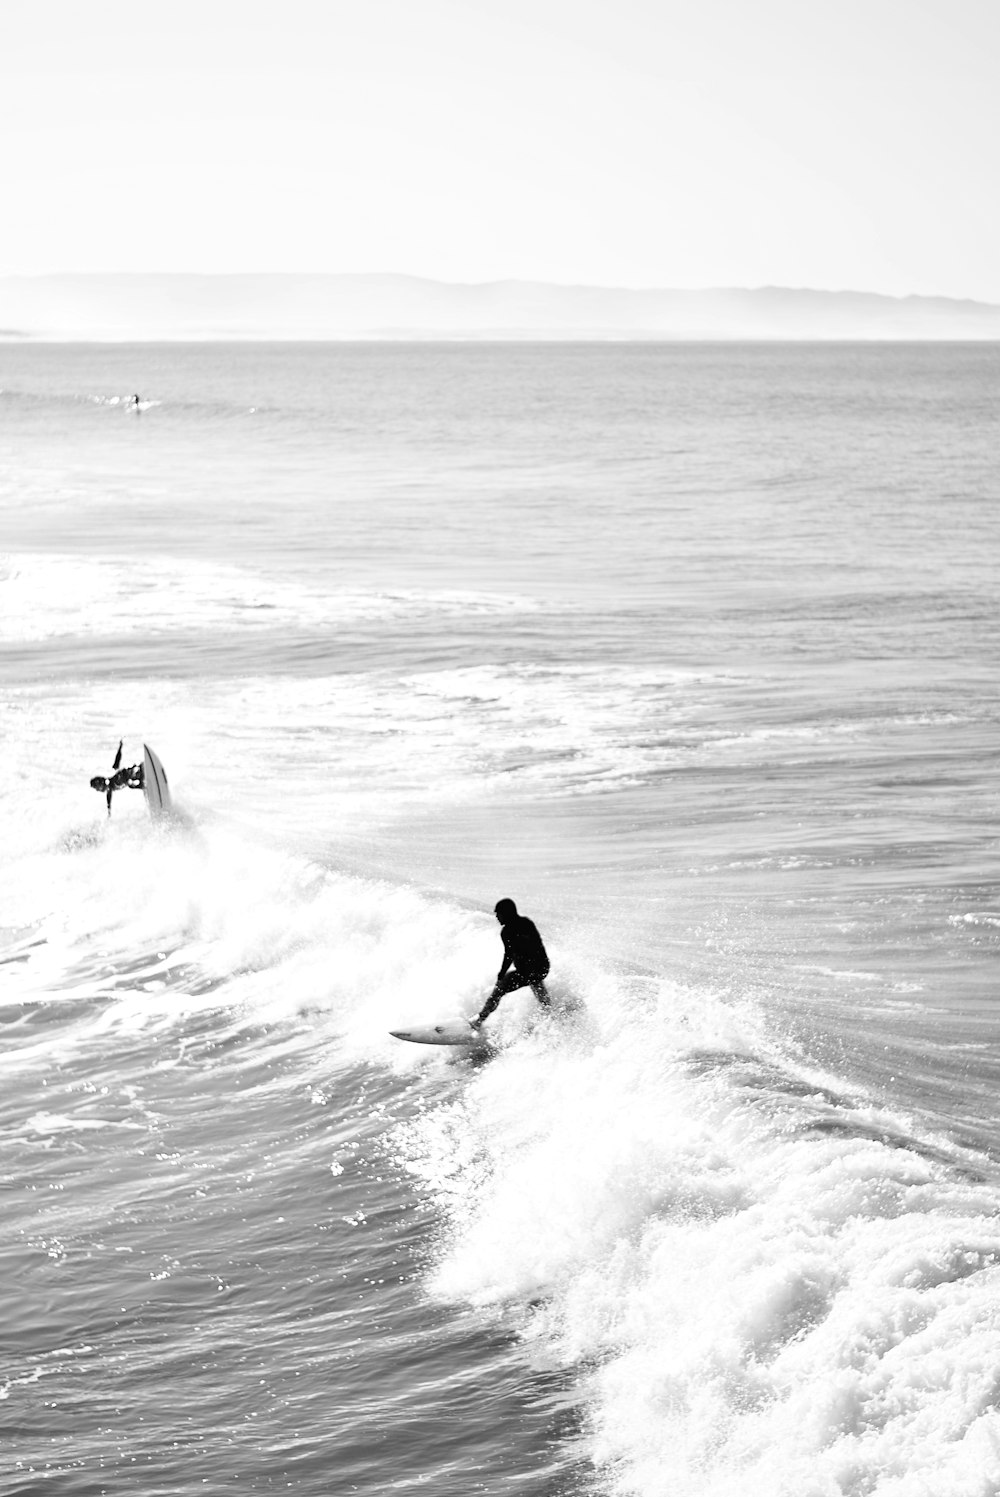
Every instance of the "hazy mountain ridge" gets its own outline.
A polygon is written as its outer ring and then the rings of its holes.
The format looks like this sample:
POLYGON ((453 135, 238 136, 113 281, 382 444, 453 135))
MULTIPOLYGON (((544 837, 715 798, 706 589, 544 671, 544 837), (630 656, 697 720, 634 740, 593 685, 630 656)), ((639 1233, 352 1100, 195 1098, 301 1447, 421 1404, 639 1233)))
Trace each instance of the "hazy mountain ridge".
POLYGON ((238 274, 68 274, 0 277, 0 338, 55 340, 325 340, 369 338, 436 339, 681 339, 1000 340, 1000 305, 942 297, 891 297, 875 293, 782 288, 685 290, 608 288, 511 280, 474 284, 445 283, 406 275, 238 274))

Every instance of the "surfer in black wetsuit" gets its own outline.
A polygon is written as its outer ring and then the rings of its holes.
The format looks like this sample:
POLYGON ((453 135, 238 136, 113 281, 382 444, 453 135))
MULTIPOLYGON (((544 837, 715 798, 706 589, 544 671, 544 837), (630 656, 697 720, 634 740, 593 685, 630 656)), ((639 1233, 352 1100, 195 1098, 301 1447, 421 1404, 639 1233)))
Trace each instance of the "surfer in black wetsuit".
POLYGON ((90 780, 91 787, 106 795, 108 813, 110 817, 113 793, 122 788, 143 789, 145 780, 145 772, 143 763, 120 768, 123 744, 120 740, 110 777, 96 776, 90 780))
POLYGON ((549 972, 550 964, 541 936, 532 920, 518 914, 515 903, 509 899, 501 899, 495 907, 496 917, 500 923, 505 955, 495 986, 477 1018, 470 1023, 477 1030, 495 1010, 503 996, 525 986, 530 986, 539 1003, 546 1007, 550 1007, 550 998, 545 986, 545 979, 549 972))

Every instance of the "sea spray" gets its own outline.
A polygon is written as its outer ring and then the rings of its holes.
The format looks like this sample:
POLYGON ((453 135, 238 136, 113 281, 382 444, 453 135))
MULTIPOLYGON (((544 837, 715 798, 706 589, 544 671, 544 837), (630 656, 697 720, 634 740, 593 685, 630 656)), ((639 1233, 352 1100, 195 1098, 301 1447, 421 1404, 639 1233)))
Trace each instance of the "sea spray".
POLYGON ((594 1440, 593 1458, 617 1492, 656 1497, 666 1476, 683 1493, 831 1494, 854 1489, 897 1495, 988 1493, 1000 1472, 1000 1420, 996 1408, 995 1336, 1000 1310, 1000 1194, 968 1161, 873 1108, 860 1093, 831 1102, 833 1078, 818 1075, 762 1028, 758 1013, 719 1005, 709 996, 668 993, 656 1010, 583 1029, 536 1023, 453 1101, 406 1130, 403 1149, 447 1219, 432 1291, 446 1300, 466 1302, 515 1326, 534 1364, 571 1371, 594 1440), (705 1068, 708 1047, 715 1045, 719 1065, 705 1068))

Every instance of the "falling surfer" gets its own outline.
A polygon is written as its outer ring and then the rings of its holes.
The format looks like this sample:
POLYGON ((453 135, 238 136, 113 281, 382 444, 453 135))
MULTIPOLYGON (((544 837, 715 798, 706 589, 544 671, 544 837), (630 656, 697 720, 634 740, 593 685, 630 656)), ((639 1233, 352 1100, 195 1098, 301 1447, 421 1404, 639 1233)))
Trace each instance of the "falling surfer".
POLYGON ((96 776, 90 780, 91 787, 106 795, 108 815, 111 814, 112 799, 114 792, 123 788, 144 789, 145 780, 144 763, 121 768, 123 741, 120 741, 110 777, 96 776))

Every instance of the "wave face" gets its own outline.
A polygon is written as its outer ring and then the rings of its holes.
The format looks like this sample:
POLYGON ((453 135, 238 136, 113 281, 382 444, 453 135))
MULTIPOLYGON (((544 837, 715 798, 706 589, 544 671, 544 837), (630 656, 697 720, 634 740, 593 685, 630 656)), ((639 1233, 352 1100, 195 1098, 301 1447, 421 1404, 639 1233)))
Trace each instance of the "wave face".
POLYGON ((206 1491, 513 1493, 525 1497, 986 1497, 1000 1482, 996 1341, 1000 1294, 995 968, 1000 928, 995 841, 994 349, 62 347, 8 349, 0 394, 0 623, 4 683, 0 745, 0 1108, 7 1229, 0 1248, 6 1491, 206 1491), (500 964, 494 902, 504 895, 539 923, 552 959, 550 1014, 525 990, 506 997, 474 1053, 395 1041, 389 1030, 476 1013, 500 964), (120 738, 126 765, 152 744, 169 773, 176 816, 153 822, 137 791, 119 791, 110 818, 88 779, 108 773, 120 738))

